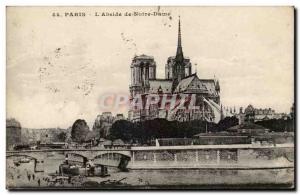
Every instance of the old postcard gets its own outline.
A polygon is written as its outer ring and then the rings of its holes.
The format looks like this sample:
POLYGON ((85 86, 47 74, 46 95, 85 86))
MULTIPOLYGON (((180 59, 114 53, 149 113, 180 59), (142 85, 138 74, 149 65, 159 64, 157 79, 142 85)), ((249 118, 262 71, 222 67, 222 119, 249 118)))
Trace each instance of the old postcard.
POLYGON ((38 7, 12 7, 6 9, 7 24, 6 109, 6 186, 8 190, 26 189, 188 189, 295 189, 295 175, 294 140, 295 123, 294 90, 294 8, 286 6, 266 7, 98 7, 38 7))

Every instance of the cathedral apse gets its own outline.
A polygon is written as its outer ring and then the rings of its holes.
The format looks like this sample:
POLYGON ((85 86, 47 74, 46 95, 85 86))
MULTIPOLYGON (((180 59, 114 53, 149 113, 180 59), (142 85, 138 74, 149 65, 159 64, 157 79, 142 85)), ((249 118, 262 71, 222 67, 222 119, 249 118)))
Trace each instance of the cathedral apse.
POLYGON ((178 26, 178 37, 176 55, 168 57, 165 67, 165 78, 157 78, 156 73, 157 65, 153 56, 143 54, 134 57, 130 66, 131 76, 130 92, 131 102, 134 101, 134 97, 141 96, 144 102, 149 96, 159 96, 159 100, 140 108, 131 107, 128 113, 129 120, 136 121, 150 120, 156 118, 164 118, 168 120, 186 121, 195 120, 204 120, 217 123, 221 119, 222 111, 220 100, 220 85, 218 79, 202 79, 198 77, 197 72, 192 73, 192 64, 190 59, 184 56, 182 44, 181 26, 181 22, 179 17, 178 26), (189 97, 184 100, 187 104, 194 98, 196 108, 192 109, 185 107, 179 109, 175 106, 179 104, 181 96, 189 97), (162 105, 162 101, 167 100, 171 101, 172 97, 175 102, 173 107, 162 105))

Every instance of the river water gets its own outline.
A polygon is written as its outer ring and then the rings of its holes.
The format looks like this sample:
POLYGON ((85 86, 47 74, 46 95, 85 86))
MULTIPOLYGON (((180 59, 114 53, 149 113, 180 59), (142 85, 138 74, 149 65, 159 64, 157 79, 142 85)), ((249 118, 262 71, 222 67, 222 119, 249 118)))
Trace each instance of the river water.
POLYGON ((152 189, 187 189, 185 188, 194 189, 216 189, 239 188, 256 189, 260 188, 265 189, 288 188, 293 187, 294 175, 294 168, 283 169, 261 170, 191 170, 187 169, 167 170, 130 170, 127 172, 122 172, 115 168, 109 168, 109 172, 110 176, 102 178, 103 177, 92 177, 78 176, 67 179, 62 182, 53 182, 55 177, 51 176, 58 171, 59 164, 61 164, 64 160, 64 155, 44 159, 44 172, 34 172, 34 161, 30 161, 29 163, 21 163, 18 167, 14 164, 13 159, 7 159, 6 179, 7 188, 12 189, 28 188, 51 189, 69 188, 102 189, 106 188, 113 189, 119 188, 152 189))

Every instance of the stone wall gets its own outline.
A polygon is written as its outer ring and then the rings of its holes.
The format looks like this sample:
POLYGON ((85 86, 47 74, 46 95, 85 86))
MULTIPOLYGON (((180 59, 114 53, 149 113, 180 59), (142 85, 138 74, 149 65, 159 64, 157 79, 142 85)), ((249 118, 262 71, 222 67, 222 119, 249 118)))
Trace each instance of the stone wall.
POLYGON ((214 149, 196 149, 176 150, 172 149, 168 150, 147 150, 143 151, 143 150, 132 151, 131 168, 137 167, 141 168, 170 167, 176 167, 180 168, 189 167, 204 167, 213 165, 217 167, 229 166, 238 167, 259 167, 280 166, 293 166, 294 158, 294 152, 293 148, 259 148, 249 149, 243 148, 214 149))

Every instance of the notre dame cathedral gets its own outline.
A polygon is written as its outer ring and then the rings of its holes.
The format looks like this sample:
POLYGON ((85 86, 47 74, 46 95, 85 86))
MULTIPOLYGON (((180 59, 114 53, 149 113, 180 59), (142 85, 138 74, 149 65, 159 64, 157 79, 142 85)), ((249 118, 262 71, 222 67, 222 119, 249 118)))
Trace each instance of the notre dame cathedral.
POLYGON ((204 120, 212 122, 218 122, 222 116, 222 109, 220 105, 220 87, 219 82, 215 79, 200 79, 197 75, 197 73, 192 73, 192 65, 189 58, 185 57, 183 53, 181 35, 181 28, 180 19, 179 17, 178 32, 178 39, 176 56, 169 57, 165 66, 165 78, 163 79, 156 78, 156 62, 152 56, 145 55, 135 56, 133 59, 130 67, 131 71, 131 78, 130 91, 131 101, 137 94, 144 98, 151 94, 156 94, 160 96, 164 95, 170 96, 183 94, 190 95, 194 94, 196 97, 196 104, 199 109, 173 109, 161 108, 157 102, 157 105, 152 105, 147 108, 130 108, 128 115, 130 121, 142 121, 157 118, 164 118, 168 120, 188 121, 191 120, 204 120))

